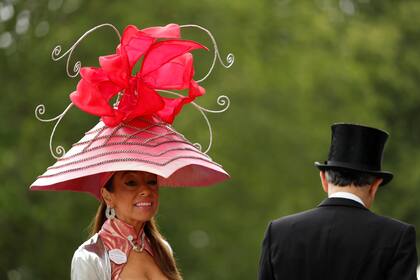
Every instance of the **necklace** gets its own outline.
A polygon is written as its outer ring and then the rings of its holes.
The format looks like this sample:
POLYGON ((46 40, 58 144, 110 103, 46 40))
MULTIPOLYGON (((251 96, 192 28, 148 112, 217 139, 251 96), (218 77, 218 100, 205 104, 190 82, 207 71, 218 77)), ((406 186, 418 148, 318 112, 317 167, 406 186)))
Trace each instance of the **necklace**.
POLYGON ((140 248, 138 243, 137 245, 133 240, 134 239, 132 235, 128 235, 127 239, 132 247, 132 249, 136 252, 142 252, 144 250, 145 244, 145 234, 144 231, 141 235, 141 239, 140 248))

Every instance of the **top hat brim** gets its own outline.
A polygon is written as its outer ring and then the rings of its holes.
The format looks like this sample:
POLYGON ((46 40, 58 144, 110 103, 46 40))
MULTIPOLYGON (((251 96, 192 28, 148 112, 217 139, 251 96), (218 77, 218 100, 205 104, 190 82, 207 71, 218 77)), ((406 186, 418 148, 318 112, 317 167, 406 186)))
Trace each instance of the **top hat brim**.
POLYGON ((350 165, 352 164, 346 163, 335 162, 332 164, 333 163, 323 162, 324 163, 318 162, 314 162, 315 166, 320 170, 323 171, 331 169, 338 170, 346 170, 357 171, 369 174, 371 174, 383 179, 383 180, 380 186, 383 186, 387 184, 393 179, 393 175, 391 172, 385 171, 381 171, 365 169, 358 167, 350 165))

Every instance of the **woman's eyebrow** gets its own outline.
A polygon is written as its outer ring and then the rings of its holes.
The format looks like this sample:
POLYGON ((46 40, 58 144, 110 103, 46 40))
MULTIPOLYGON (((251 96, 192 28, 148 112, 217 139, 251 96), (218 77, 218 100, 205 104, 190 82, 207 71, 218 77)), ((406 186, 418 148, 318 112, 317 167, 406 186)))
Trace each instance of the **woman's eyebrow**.
POLYGON ((133 171, 123 171, 122 176, 121 174, 121 178, 123 178, 128 174, 133 171))

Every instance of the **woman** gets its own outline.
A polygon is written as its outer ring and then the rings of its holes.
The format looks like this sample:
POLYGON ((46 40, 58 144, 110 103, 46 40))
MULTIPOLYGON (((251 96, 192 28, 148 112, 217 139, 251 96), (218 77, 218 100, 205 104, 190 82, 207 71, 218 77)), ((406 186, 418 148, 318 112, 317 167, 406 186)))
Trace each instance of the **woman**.
MULTIPOLYGON (((119 279, 181 279, 171 249, 156 227, 154 219, 159 203, 158 186, 208 186, 225 180, 230 177, 224 169, 173 128, 171 124, 184 105, 205 93, 204 89, 193 78, 194 72, 192 50, 206 48, 196 42, 180 39, 180 25, 170 24, 163 27, 153 27, 140 30, 131 25, 126 28, 120 39, 115 54, 99 57, 100 67, 82 67, 80 71, 81 77, 76 90, 70 96, 72 102, 64 112, 55 118, 45 120, 40 117, 45 111, 43 104, 37 107, 37 118, 44 121, 60 121, 70 107, 74 105, 85 112, 102 117, 101 121, 66 153, 60 157, 54 154, 50 143, 51 154, 58 160, 31 185, 31 190, 70 190, 90 193, 101 202, 93 224, 92 236, 76 250, 73 258, 71 273, 73 280, 94 279, 102 280, 119 279), (173 94, 176 98, 161 97, 162 92, 173 94), (172 90, 185 90, 189 93, 185 96, 172 90), (140 69, 135 73, 136 65, 141 59, 140 69), (116 103, 110 106, 109 101, 116 99, 116 103)), ((64 55, 60 56, 61 47, 57 47, 52 54, 59 59, 72 52, 80 39, 64 55)), ((229 101, 225 96, 225 100, 218 99, 218 104, 223 105, 229 106, 229 101)), ((204 109, 195 104, 203 115, 207 112, 217 112, 204 109)), ((111 25, 105 24, 89 30, 82 38, 97 28, 111 25)), ((58 147, 55 152, 62 152, 64 148, 58 147)), ((216 44, 214 61, 218 55, 216 44)))
POLYGON ((72 263, 71 279, 181 279, 176 263, 169 246, 159 232, 155 224, 154 217, 158 209, 159 201, 159 187, 157 183, 157 176, 151 173, 136 171, 117 171, 101 190, 103 199, 94 221, 92 230, 93 236, 75 252, 72 263), (104 273, 111 271, 111 276, 104 273), (104 217, 106 209, 108 218, 104 217), (106 258, 105 251, 110 252, 106 258))
POLYGON ((31 190, 67 190, 87 192, 95 196, 101 203, 95 219, 92 237, 78 248, 72 262, 72 280, 108 279, 181 279, 169 247, 157 229, 153 218, 158 208, 158 186, 203 186, 218 183, 230 177, 220 166, 199 150, 170 126, 154 118, 138 118, 129 122, 120 124, 116 127, 108 127, 102 121, 92 129, 61 158, 32 184, 31 190))

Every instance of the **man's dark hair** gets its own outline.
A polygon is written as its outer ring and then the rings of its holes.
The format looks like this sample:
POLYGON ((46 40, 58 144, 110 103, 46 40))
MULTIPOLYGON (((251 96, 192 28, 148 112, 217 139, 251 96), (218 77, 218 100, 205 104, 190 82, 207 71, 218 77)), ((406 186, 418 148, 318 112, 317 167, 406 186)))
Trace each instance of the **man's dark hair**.
POLYGON ((337 186, 344 186, 353 185, 357 187, 361 187, 371 185, 377 177, 371 174, 363 172, 355 171, 340 169, 341 170, 333 169, 325 170, 327 182, 337 186))

